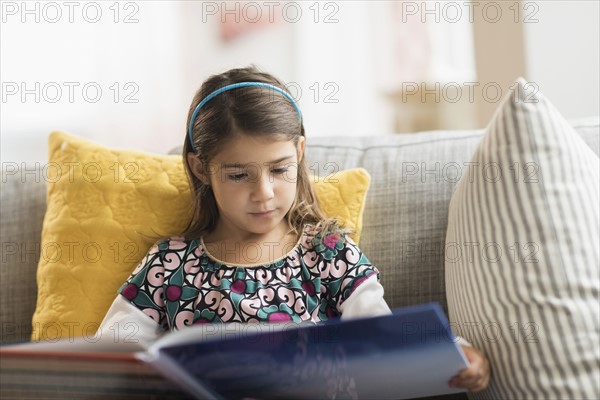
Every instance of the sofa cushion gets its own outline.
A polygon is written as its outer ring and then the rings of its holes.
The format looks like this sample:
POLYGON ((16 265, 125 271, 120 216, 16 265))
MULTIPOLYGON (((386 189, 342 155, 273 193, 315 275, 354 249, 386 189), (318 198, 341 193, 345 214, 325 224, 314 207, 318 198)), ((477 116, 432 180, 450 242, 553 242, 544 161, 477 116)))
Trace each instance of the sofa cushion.
POLYGON ((600 321, 598 297, 600 293, 599 246, 600 160, 581 139, 552 105, 541 93, 531 93, 523 80, 519 80, 500 106, 472 158, 468 171, 459 182, 450 202, 445 258, 447 291, 450 321, 457 332, 488 354, 493 373, 489 388, 472 397, 484 399, 525 398, 600 398, 600 321))
MULTIPOLYGON (((133 151, 110 149, 88 140, 61 132, 53 132, 49 139, 49 162, 45 177, 48 182, 47 207, 42 230, 41 253, 37 275, 38 292, 37 305, 32 321, 33 327, 32 340, 51 339, 94 334, 116 295, 118 289, 153 244, 161 238, 181 234, 189 221, 191 197, 181 155, 159 155, 133 151)), ((361 216, 364 201, 369 184, 369 174, 363 169, 354 169, 316 180, 316 191, 321 201, 329 205, 324 210, 328 215, 339 217, 341 223, 356 230, 350 236, 358 243, 362 223, 361 216)))

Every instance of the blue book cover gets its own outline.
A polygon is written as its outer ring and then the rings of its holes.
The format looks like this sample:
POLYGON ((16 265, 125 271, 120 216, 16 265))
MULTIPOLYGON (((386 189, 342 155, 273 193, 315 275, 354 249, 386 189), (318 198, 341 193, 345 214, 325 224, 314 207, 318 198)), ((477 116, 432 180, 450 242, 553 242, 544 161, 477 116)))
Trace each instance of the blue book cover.
POLYGON ((193 327, 158 342, 146 353, 141 353, 142 358, 166 377, 174 381, 197 398, 232 399, 373 399, 398 399, 440 395, 465 391, 447 387, 450 378, 468 366, 468 362, 439 304, 429 303, 394 309, 391 315, 349 320, 337 319, 317 324, 273 324, 256 326, 242 325, 193 327))

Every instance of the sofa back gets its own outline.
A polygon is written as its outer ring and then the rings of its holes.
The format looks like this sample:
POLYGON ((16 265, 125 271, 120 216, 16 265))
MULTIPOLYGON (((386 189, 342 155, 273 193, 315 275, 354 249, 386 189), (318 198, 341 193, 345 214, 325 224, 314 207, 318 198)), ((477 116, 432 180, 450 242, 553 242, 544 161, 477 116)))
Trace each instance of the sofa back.
MULTIPOLYGON (((440 131, 380 136, 339 138, 332 137, 307 138, 307 160, 312 174, 335 176, 334 171, 357 167, 364 167, 371 174, 371 185, 367 195, 363 218, 363 228, 359 246, 366 256, 380 271, 381 282, 385 290, 385 299, 392 308, 433 301, 439 302, 447 315, 447 304, 445 290, 444 251, 448 217, 448 209, 453 190, 461 175, 466 173, 466 167, 482 137, 484 130, 440 131)), ((588 118, 570 122, 576 131, 598 156, 599 150, 599 118, 588 118)), ((463 249, 461 257, 468 257, 467 249, 463 249)), ((493 167, 489 167, 489 176, 494 177, 493 167)), ((486 172, 486 166, 475 170, 486 172)))
POLYGON ((12 163, 2 163, 2 175, 0 195, 0 228, 1 246, 0 269, 0 343, 6 341, 24 341, 30 339, 32 327, 32 317, 35 310, 37 295, 36 271, 40 257, 40 246, 43 221, 46 208, 46 185, 41 175, 40 165, 16 165, 12 163), (21 175, 21 171, 27 171, 21 175))
MULTIPOLYGON (((308 139, 306 155, 312 174, 335 176, 335 171, 361 166, 370 173, 372 179, 364 210, 362 235, 359 245, 371 262, 379 268, 386 299, 392 308, 437 300, 447 313, 444 276, 444 247, 447 223, 447 210, 453 190, 483 134, 482 130, 444 131, 344 138, 338 137, 320 137, 308 139)), ((31 334, 31 321, 37 298, 36 272, 40 254, 40 244, 43 219, 46 207, 46 185, 41 175, 40 166, 17 166, 21 171, 13 176, 14 164, 6 163, 2 167, 2 179, 0 195, 0 229, 2 241, 2 254, 0 262, 0 341, 28 340, 31 334)), ((573 121, 576 131, 595 152, 599 153, 599 119, 573 121)))

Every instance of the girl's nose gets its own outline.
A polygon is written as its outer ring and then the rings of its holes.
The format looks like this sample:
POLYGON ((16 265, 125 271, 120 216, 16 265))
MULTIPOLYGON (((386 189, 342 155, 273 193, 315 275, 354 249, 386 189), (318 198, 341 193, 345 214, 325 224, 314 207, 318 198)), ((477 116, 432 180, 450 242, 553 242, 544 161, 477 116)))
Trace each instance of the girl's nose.
POLYGON ((273 187, 274 183, 269 173, 264 174, 254 183, 252 195, 252 201, 264 201, 272 199, 274 196, 274 192, 273 187))

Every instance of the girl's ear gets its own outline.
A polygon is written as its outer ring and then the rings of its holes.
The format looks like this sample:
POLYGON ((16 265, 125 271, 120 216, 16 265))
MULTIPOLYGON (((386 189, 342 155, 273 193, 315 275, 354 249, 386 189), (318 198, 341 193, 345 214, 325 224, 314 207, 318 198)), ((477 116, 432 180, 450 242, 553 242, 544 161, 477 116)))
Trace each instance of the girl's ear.
POLYGON ((305 146, 305 137, 301 136, 299 139, 297 147, 298 161, 299 162, 302 160, 304 152, 305 146))
POLYGON ((203 171, 204 171, 202 163, 196 155, 192 152, 187 152, 187 160, 189 165, 192 172, 202 183, 206 185, 210 185, 210 181, 203 171))

